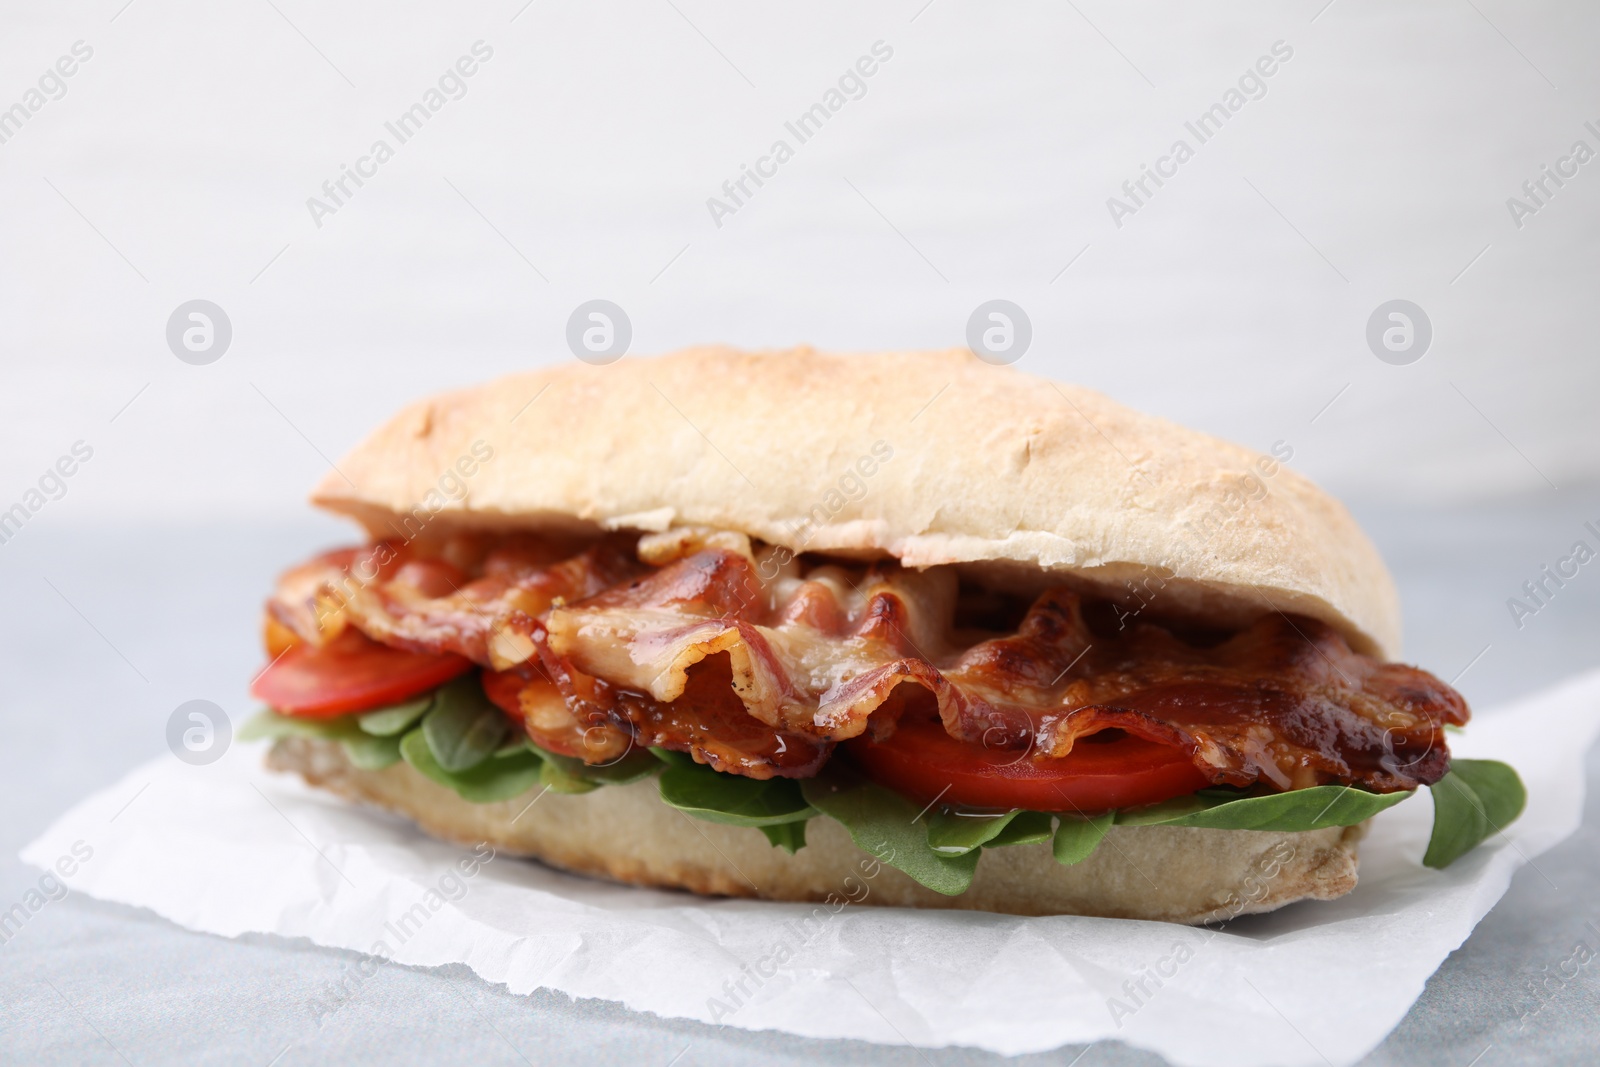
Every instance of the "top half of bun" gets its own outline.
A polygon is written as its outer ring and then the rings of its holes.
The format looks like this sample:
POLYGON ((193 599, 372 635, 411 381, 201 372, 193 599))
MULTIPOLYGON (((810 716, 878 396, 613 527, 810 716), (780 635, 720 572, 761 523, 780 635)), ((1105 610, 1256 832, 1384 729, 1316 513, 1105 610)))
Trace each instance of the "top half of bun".
POLYGON ((1092 391, 985 364, 964 350, 831 355, 806 348, 760 353, 705 347, 600 366, 571 362, 412 403, 362 442, 315 489, 314 503, 357 519, 375 536, 403 536, 402 517, 419 516, 433 524, 588 530, 703 526, 734 530, 790 549, 861 558, 893 557, 912 567, 959 563, 980 580, 1025 587, 1065 581, 1155 612, 1231 625, 1276 610, 1312 616, 1336 627, 1360 650, 1393 657, 1400 649, 1398 597, 1380 556, 1342 505, 1276 459, 1128 409, 1092 391))

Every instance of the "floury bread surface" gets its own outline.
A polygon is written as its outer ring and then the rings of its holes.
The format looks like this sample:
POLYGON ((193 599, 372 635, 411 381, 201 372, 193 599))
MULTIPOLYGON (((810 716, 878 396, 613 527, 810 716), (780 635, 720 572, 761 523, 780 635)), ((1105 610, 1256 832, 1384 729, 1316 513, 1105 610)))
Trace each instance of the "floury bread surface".
POLYGON ((1332 899, 1356 885, 1357 845, 1365 825, 1292 833, 1116 825, 1091 857, 1069 868, 1054 861, 1049 843, 984 850, 972 886, 960 896, 945 896, 929 890, 855 846, 843 826, 823 816, 807 824, 807 845, 793 855, 771 845, 759 830, 698 821, 662 803, 654 779, 573 796, 548 793, 530 806, 536 793, 496 803, 473 805, 401 762, 376 772, 355 768, 337 742, 288 737, 275 743, 267 764, 346 798, 406 815, 431 835, 471 846, 486 840, 498 850, 536 858, 558 868, 633 884, 783 901, 818 901, 862 897, 856 903, 975 910, 1028 915, 1072 914, 1191 923, 1219 921, 1305 899, 1332 899))
POLYGON ((413 403, 355 448, 313 494, 317 504, 360 520, 377 537, 407 536, 403 519, 421 509, 431 524, 586 531, 700 526, 736 531, 791 550, 899 560, 912 567, 959 563, 994 583, 1033 587, 1065 581, 1139 605, 1158 591, 1161 611, 1234 626, 1272 609, 1308 615, 1338 627, 1357 649, 1392 659, 1400 648, 1397 592, 1376 550, 1342 506, 1282 463, 1291 450, 1265 456, 1127 408, 1091 391, 984 364, 965 350, 837 355, 801 348, 763 353, 706 347, 601 366, 570 362, 413 403), (463 491, 455 498, 439 493, 442 478, 463 491), (463 460, 473 465, 470 479, 452 474, 463 460))

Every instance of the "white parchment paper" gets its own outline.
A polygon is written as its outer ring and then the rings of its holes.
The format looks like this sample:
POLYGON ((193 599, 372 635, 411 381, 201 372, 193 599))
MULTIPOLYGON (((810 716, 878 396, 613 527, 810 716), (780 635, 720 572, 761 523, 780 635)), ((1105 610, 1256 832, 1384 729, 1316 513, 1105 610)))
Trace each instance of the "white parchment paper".
MULTIPOLYGON (((1478 717, 1451 745, 1455 753, 1513 762, 1530 786, 1529 809, 1512 828, 1441 873, 1420 866, 1432 815, 1428 799, 1412 799, 1381 815, 1362 849, 1360 886, 1341 901, 1299 904, 1268 916, 1242 918, 1221 931, 1142 922, 723 901, 614 886, 430 840, 399 819, 352 807, 260 768, 262 745, 237 745, 218 763, 197 768, 164 756, 75 806, 21 853, 27 864, 73 872, 62 880, 94 897, 149 909, 186 928, 230 937, 251 931, 278 934, 421 966, 461 963, 520 994, 544 987, 663 1015, 808 1036, 936 1046, 961 1045, 1014 1054, 1113 1037, 1184 1065, 1348 1064, 1375 1046, 1404 1015, 1434 971, 1502 895, 1513 873, 1577 829, 1583 805, 1583 756, 1600 729, 1600 671, 1478 717)), ((325 1007, 336 1010, 341 992, 330 987, 325 1007)))

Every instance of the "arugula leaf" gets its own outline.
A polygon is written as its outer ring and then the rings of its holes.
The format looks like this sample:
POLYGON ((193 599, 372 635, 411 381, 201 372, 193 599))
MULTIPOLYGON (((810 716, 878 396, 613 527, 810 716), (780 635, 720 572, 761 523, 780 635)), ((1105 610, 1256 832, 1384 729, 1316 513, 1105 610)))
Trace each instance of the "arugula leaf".
POLYGON ((1452 760, 1449 774, 1465 780, 1484 803, 1486 816, 1493 830, 1501 830, 1519 817, 1525 808, 1527 797, 1526 788, 1515 769, 1500 761, 1456 758, 1452 760))
POLYGON ((471 769, 460 772, 450 772, 441 767, 434 757, 423 730, 409 732, 400 743, 400 752, 405 761, 425 776, 452 789, 465 800, 475 803, 489 803, 508 799, 523 794, 539 784, 545 763, 538 755, 530 750, 510 757, 482 761, 471 769))
POLYGON ((819 813, 802 795, 801 788, 793 779, 774 778, 763 781, 719 772, 691 761, 687 765, 675 762, 660 772, 660 796, 665 803, 701 820, 731 825, 757 827, 772 827, 805 821, 819 813))
MULTIPOLYGON (((474 675, 467 675, 414 700, 364 713, 325 719, 299 718, 264 709, 240 728, 239 741, 301 736, 339 742, 355 767, 376 771, 403 759, 424 775, 478 804, 508 799, 539 785, 561 793, 584 793, 606 784, 624 784, 660 773, 662 801, 698 819, 761 829, 771 843, 793 854, 806 844, 806 820, 824 813, 844 825, 857 845, 937 892, 955 896, 969 887, 982 849, 1051 841, 1051 814, 1029 811, 978 813, 943 808, 918 827, 913 804, 893 791, 869 782, 847 785, 828 780, 751 779, 711 770, 687 754, 656 748, 599 767, 541 749, 516 732, 484 694, 474 675)), ((1113 823, 1295 832, 1356 824, 1406 799, 1411 792, 1376 794, 1348 786, 1320 786, 1280 794, 1244 796, 1224 788, 1089 818, 1059 815, 1051 847, 1057 861, 1069 865, 1090 857, 1113 823)), ((1432 787, 1436 818, 1423 864, 1438 869, 1449 865, 1522 814, 1527 792, 1515 770, 1500 761, 1455 759, 1448 774, 1432 787)))
POLYGON ((634 749, 620 759, 599 765, 585 765, 585 776, 605 784, 620 785, 627 784, 660 774, 663 768, 645 751, 634 749))
POLYGON ((1002 831, 985 844, 986 848, 1043 843, 1052 840, 1053 824, 1052 816, 1044 812, 1020 811, 1002 831))
POLYGON ((243 725, 236 736, 239 741, 251 741, 296 736, 335 740, 343 740, 359 734, 349 717, 314 719, 301 718, 281 715, 273 709, 268 708, 262 710, 243 725))
POLYGON ((806 822, 820 813, 806 802, 796 781, 779 778, 761 781, 716 771, 693 760, 688 754, 656 748, 648 751, 659 763, 661 801, 703 821, 759 828, 774 847, 780 847, 793 854, 806 845, 806 822))
POLYGON ((400 747, 402 738, 398 736, 373 736, 359 735, 342 740, 341 744, 351 763, 361 770, 380 770, 401 760, 400 747))
POLYGON ((242 727, 238 736, 241 741, 247 741, 288 737, 305 737, 340 742, 351 762, 362 770, 379 770, 399 760, 398 738, 376 738, 362 732, 357 725, 353 716, 313 719, 282 715, 271 709, 264 709, 242 727))
POLYGON ((485 696, 475 673, 469 673, 435 690, 432 706, 422 720, 421 731, 436 763, 446 772, 457 773, 471 769, 491 756, 505 737, 509 727, 504 713, 485 696))
POLYGON ((1520 815, 1526 803, 1526 789, 1514 769, 1500 761, 1453 759, 1449 773, 1430 788, 1435 808, 1433 828, 1423 862, 1426 867, 1442 869, 1475 847, 1491 834, 1502 829, 1520 815))
POLYGON ((792 855, 805 846, 807 820, 768 826, 758 827, 773 846, 782 848, 792 855))
POLYGON ((513 731, 512 735, 506 738, 494 752, 491 757, 498 759, 517 755, 532 748, 526 736, 518 732, 513 731))
POLYGON ((569 777, 597 784, 619 785, 634 782, 658 773, 662 770, 661 763, 645 750, 630 750, 621 757, 606 764, 589 764, 580 759, 557 754, 528 741, 527 746, 539 754, 548 763, 556 766, 569 777))
POLYGON ((433 705, 435 691, 430 691, 411 700, 391 706, 362 713, 356 716, 360 729, 371 735, 388 737, 403 734, 433 705))
POLYGON ((1052 845, 1053 855, 1057 862, 1067 866, 1081 862, 1094 853, 1118 816, 1116 812, 1109 812, 1088 818, 1061 814, 1052 845))
POLYGON ((1423 864, 1431 868, 1442 869, 1483 841, 1491 831, 1485 811, 1485 805, 1468 782, 1453 772, 1448 774, 1430 788, 1434 804, 1434 822, 1423 864))
POLYGON ((916 820, 921 813, 912 802, 885 787, 868 782, 848 785, 825 779, 810 779, 800 782, 801 793, 812 806, 844 825, 856 845, 877 857, 879 861, 899 869, 924 886, 945 895, 959 895, 970 886, 982 849, 976 849, 959 856, 937 854, 929 845, 927 829, 916 820))
POLYGON ((601 783, 574 776, 558 764, 545 758, 540 779, 545 787, 557 793, 575 795, 594 791, 600 787, 601 783))
POLYGON ((1409 792, 1378 794, 1347 786, 1324 785, 1272 795, 1246 797, 1210 790, 1149 806, 1116 812, 1116 823, 1124 825, 1158 825, 1293 832, 1357 824, 1413 795, 1409 792))
POLYGON ((493 753, 495 758, 508 758, 523 752, 530 752, 542 759, 544 766, 540 779, 546 787, 558 793, 575 794, 590 792, 602 785, 627 784, 660 772, 662 765, 646 751, 630 751, 621 758, 606 765, 590 765, 579 759, 558 754, 538 746, 524 735, 517 733, 493 753))
POLYGON ((1011 826, 1018 817, 1029 813, 1018 810, 1004 812, 963 810, 957 806, 930 812, 927 816, 927 840, 930 848, 941 855, 960 856, 991 843, 1011 826))

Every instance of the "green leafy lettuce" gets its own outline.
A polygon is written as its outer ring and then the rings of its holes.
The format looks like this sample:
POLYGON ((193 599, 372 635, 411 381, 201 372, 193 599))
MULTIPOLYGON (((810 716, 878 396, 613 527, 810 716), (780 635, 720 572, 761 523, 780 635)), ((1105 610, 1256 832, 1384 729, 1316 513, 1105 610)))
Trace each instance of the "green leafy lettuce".
POLYGON ((487 699, 475 677, 469 674, 405 703, 357 714, 325 719, 296 718, 265 710, 240 729, 241 740, 302 736, 339 742, 355 766, 378 771, 403 759, 425 777, 451 789, 469 802, 484 803, 510 799, 539 786, 560 793, 585 793, 606 784, 621 784, 657 773, 662 765, 645 752, 631 752, 610 764, 594 766, 538 748, 513 728, 501 711, 487 699))
POLYGON ((950 807, 927 814, 928 845, 934 852, 948 856, 963 855, 981 847, 998 847, 1008 844, 1040 843, 1051 838, 1051 817, 1042 813, 1019 810, 999 812, 950 807))
POLYGON ((823 778, 803 780, 800 790, 813 807, 843 824, 858 847, 874 855, 879 860, 902 871, 926 887, 947 895, 959 895, 970 886, 982 848, 975 847, 962 854, 942 854, 930 848, 927 826, 921 822, 918 807, 898 793, 871 782, 845 784, 823 778))
POLYGON ((376 736, 397 736, 405 733, 434 705, 436 691, 396 705, 359 714, 355 716, 361 731, 376 736))
POLYGON ((309 737, 339 742, 354 765, 365 770, 379 770, 400 760, 399 738, 374 736, 364 732, 357 723, 355 715, 329 719, 312 719, 283 716, 266 709, 245 724, 240 730, 239 739, 244 741, 294 736, 309 737))
POLYGON ((1499 832, 1520 815, 1526 805, 1526 789, 1514 769, 1500 761, 1453 759, 1449 773, 1430 789, 1435 807, 1433 831, 1423 860, 1425 866, 1441 869, 1474 848, 1492 833, 1499 832))
POLYGON ((547 751, 529 741, 525 744, 545 760, 550 776, 546 781, 555 791, 586 792, 601 785, 622 785, 649 777, 660 772, 660 763, 646 751, 631 749, 620 758, 601 764, 588 764, 581 760, 547 751), (566 782, 577 783, 582 787, 562 789, 553 784, 558 773, 566 782))
POLYGON ((1356 824, 1410 797, 1408 792, 1377 794, 1351 787, 1330 785, 1259 796, 1241 796, 1237 791, 1207 790, 1154 805, 1118 812, 1116 822, 1123 825, 1159 825, 1268 831, 1303 831, 1356 824))
POLYGON ((805 845, 806 821, 820 813, 803 798, 799 784, 790 779, 776 778, 763 781, 718 772, 696 762, 688 755, 654 748, 651 753, 666 766, 660 775, 659 788, 662 801, 695 818, 727 825, 745 826, 759 829, 773 845, 793 854, 805 845))
POLYGON ((1091 817, 1060 816, 1052 844, 1052 852, 1056 861, 1064 865, 1073 865, 1086 859, 1096 851, 1101 841, 1109 831, 1116 817, 1115 811, 1091 817))
MULTIPOLYGON (((939 893, 956 896, 969 888, 983 849, 1050 842, 1053 857, 1065 866, 1090 858, 1113 825, 1295 832, 1358 824, 1413 795, 1408 792, 1377 794, 1349 786, 1319 786, 1285 793, 1256 795, 1226 788, 1209 789, 1157 804, 1094 815, 969 809, 958 806, 922 807, 884 786, 834 773, 807 780, 776 778, 763 781, 716 771, 679 752, 634 750, 600 766, 539 748, 523 736, 484 695, 471 673, 407 702, 358 714, 327 719, 292 718, 266 709, 240 731, 240 740, 303 736, 339 742, 355 766, 375 771, 403 760, 423 775, 477 804, 510 799, 537 788, 571 795, 657 776, 661 801, 695 819, 760 830, 772 845, 793 853, 806 845, 806 823, 822 815, 841 823, 859 847, 939 893)), ((1436 813, 1424 864, 1444 868, 1517 818, 1526 803, 1526 790, 1513 768, 1496 761, 1456 759, 1450 772, 1431 788, 1436 813)))
POLYGON ((718 772, 679 753, 655 750, 655 754, 667 764, 660 777, 660 792, 664 803, 706 821, 749 827, 767 827, 806 821, 820 812, 803 797, 800 785, 794 779, 774 778, 764 781, 718 772))
POLYGON ((481 686, 474 674, 467 674, 435 690, 432 705, 421 718, 421 732, 436 763, 444 770, 454 773, 471 769, 492 756, 505 739, 510 727, 506 715, 483 694, 481 686))
POLYGON ((525 747, 521 752, 497 758, 491 755, 473 766, 453 771, 445 768, 432 750, 424 730, 417 729, 407 734, 401 743, 401 753, 406 762, 426 777, 451 789, 470 802, 485 803, 510 799, 530 790, 542 781, 545 762, 525 747))

